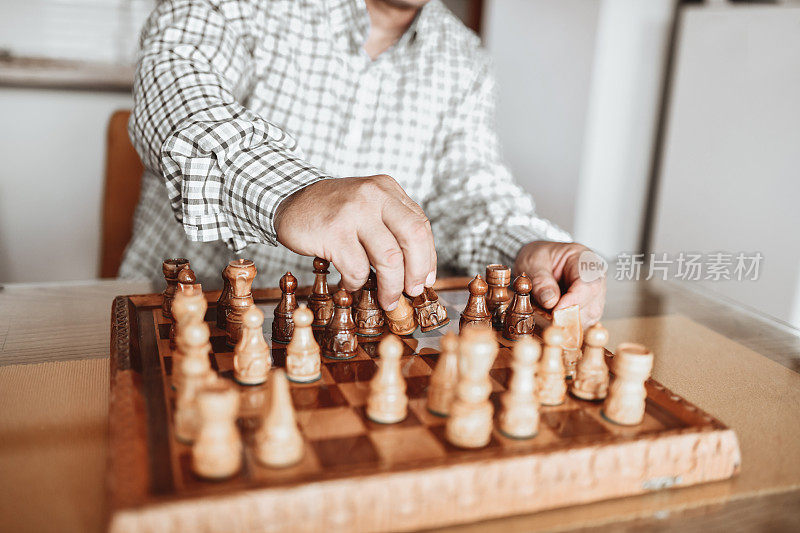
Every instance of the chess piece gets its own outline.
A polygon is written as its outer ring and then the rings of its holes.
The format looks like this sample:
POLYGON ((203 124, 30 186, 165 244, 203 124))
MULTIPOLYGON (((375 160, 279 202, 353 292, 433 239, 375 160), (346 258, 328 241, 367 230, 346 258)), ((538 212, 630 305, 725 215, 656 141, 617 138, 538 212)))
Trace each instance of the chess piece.
POLYGON ((609 339, 608 331, 598 322, 587 330, 584 343, 583 356, 577 367, 576 376, 571 385, 571 391, 574 396, 586 400, 597 400, 606 398, 609 382, 609 370, 605 362, 605 352, 604 348, 609 339))
POLYGON ((469 297, 464 310, 461 315, 459 326, 461 331, 465 326, 472 324, 482 324, 492 327, 492 319, 487 307, 486 296, 488 289, 488 285, 479 274, 468 284, 469 297))
POLYGON ((238 382, 245 385, 257 385, 265 382, 272 364, 269 345, 264 338, 262 329, 264 318, 263 312, 254 305, 244 313, 240 339, 235 348, 233 361, 234 369, 234 379, 238 382))
POLYGON ((564 338, 563 328, 553 325, 545 329, 543 337, 544 343, 537 379, 539 402, 543 405, 560 405, 565 401, 566 389, 565 373, 562 356, 562 345, 564 338))
POLYGON ((226 343, 233 348, 241 339, 242 319, 244 314, 254 303, 251 291, 252 284, 257 273, 254 261, 247 259, 237 259, 229 262, 229 267, 224 271, 230 287, 230 294, 228 300, 226 319, 226 343))
MULTIPOLYGON (((205 326, 204 318, 207 307, 207 303, 203 294, 198 285, 177 292, 172 302, 173 327, 170 332, 173 332, 175 348, 172 352, 172 384, 176 389, 183 379, 182 372, 182 362, 186 355, 186 350, 193 351, 208 346, 210 351, 210 345, 208 335, 204 337, 189 337, 184 330, 191 325, 201 324, 205 326), (193 342, 197 347, 193 349, 192 344, 193 342)), ((204 355, 206 369, 211 370, 208 361, 208 351, 204 355)), ((191 335, 197 335, 197 332, 190 332, 191 335)))
POLYGON ((229 309, 231 292, 231 288, 229 280, 229 276, 232 276, 232 268, 229 263, 222 272, 223 286, 221 293, 217 301, 216 321, 218 328, 224 331, 226 330, 227 314, 229 309))
POLYGON ((429 287, 425 287, 420 295, 414 298, 412 305, 414 309, 416 321, 419 325, 422 332, 426 332, 434 330, 444 326, 450 322, 445 308, 439 301, 438 296, 433 289, 429 287))
POLYGON ((329 262, 316 256, 313 261, 315 279, 309 299, 308 307, 313 313, 312 329, 317 330, 324 330, 325 326, 329 323, 333 312, 333 301, 329 289, 327 281, 329 262))
POLYGON ((389 327, 390 331, 396 335, 402 336, 411 335, 416 329, 417 325, 413 309, 409 301, 405 296, 401 294, 396 308, 391 311, 385 311, 386 321, 389 327))
POLYGON ((301 303, 293 314, 294 332, 292 339, 286 348, 286 371, 289 380, 300 383, 306 383, 315 381, 321 378, 320 348, 313 336, 313 325, 314 315, 310 309, 301 303))
POLYGON ((184 357, 181 362, 181 376, 183 376, 182 384, 177 392, 175 416, 175 434, 177 439, 185 443, 191 443, 195 440, 200 424, 200 416, 196 399, 200 390, 213 383, 216 377, 213 373, 209 371, 208 365, 203 363, 203 360, 196 357, 184 357))
POLYGON ((281 277, 279 284, 282 293, 281 300, 274 310, 274 320, 272 326, 272 338, 274 342, 285 344, 290 342, 294 331, 294 324, 292 318, 294 311, 297 307, 297 300, 295 294, 298 284, 297 279, 289 271, 281 277))
POLYGON ((197 437, 192 448, 192 469, 196 475, 209 479, 223 479, 231 476, 240 470, 242 462, 242 443, 236 424, 239 405, 239 394, 224 382, 218 382, 198 392, 197 400, 200 416, 200 426, 197 437))
POLYGON ((492 316, 492 324, 495 329, 502 330, 504 322, 506 310, 511 302, 512 298, 509 288, 511 281, 511 269, 505 265, 497 264, 491 264, 486 267, 486 281, 489 287, 489 292, 487 298, 487 308, 492 316))
MULTIPOLYGON (((172 305, 174 307, 175 298, 178 294, 189 291, 193 291, 195 289, 196 277, 193 271, 187 265, 179 273, 177 279, 177 288, 172 305)), ((175 339, 176 329, 176 320, 174 314, 174 310, 172 310, 172 315, 169 334, 170 349, 174 351, 177 347, 175 339)), ((201 291, 201 287, 198 284, 197 289, 201 291)), ((207 307, 206 303, 203 313, 207 307)))
POLYGON ((538 431, 539 417, 539 406, 536 394, 536 365, 541 352, 541 345, 531 337, 524 337, 513 347, 512 376, 509 383, 508 389, 501 398, 503 408, 500 417, 500 430, 507 436, 518 439, 525 439, 534 437, 538 431))
POLYGON ((457 335, 452 332, 448 332, 441 338, 441 352, 437 363, 431 375, 428 391, 427 409, 438 416, 448 416, 456 391, 458 380, 458 355, 459 343, 457 335))
POLYGON ((177 278, 178 274, 185 266, 189 266, 189 260, 184 258, 166 259, 162 264, 162 270, 167 286, 163 292, 162 315, 164 318, 171 319, 172 317, 171 313, 172 303, 177 287, 177 278))
POLYGON ((406 383, 401 372, 400 362, 403 350, 401 340, 393 335, 388 335, 380 343, 378 349, 380 355, 377 372, 370 382, 370 391, 367 402, 366 413, 369 419, 375 422, 387 424, 397 423, 406 418, 408 399, 406 395, 406 383))
POLYGON ((567 379, 573 379, 575 375, 578 362, 581 357, 581 348, 583 332, 580 320, 580 308, 577 304, 565 308, 553 311, 552 316, 552 323, 560 327, 564 330, 565 338, 563 345, 563 356, 565 368, 565 372, 567 379))
POLYGON ((531 336, 534 330, 533 309, 530 298, 530 293, 532 289, 532 284, 530 279, 525 273, 521 273, 514 281, 514 296, 512 302, 506 311, 504 319, 503 335, 506 339, 513 340, 518 340, 525 336, 531 336))
POLYGON ((646 390, 644 385, 650 374, 653 364, 653 354, 643 345, 632 343, 623 343, 618 347, 612 363, 614 376, 610 384, 607 397, 604 403, 602 413, 609 421, 622 425, 635 425, 640 423, 643 419, 645 408, 646 390))
POLYGON ((488 373, 498 353, 498 346, 492 330, 488 328, 478 327, 465 328, 459 343, 461 351, 458 363, 458 383, 456 389, 456 397, 451 406, 450 416, 446 425, 446 439, 454 445, 465 448, 476 448, 486 446, 490 441, 493 424, 492 419, 494 410, 489 398, 492 388, 488 373))
POLYGON ((356 327, 353 321, 351 309, 352 299, 351 295, 344 289, 339 289, 333 296, 334 312, 330 322, 326 327, 323 344, 323 355, 332 359, 348 359, 355 357, 358 344, 356 333, 356 327))
POLYGON ((384 317, 383 312, 377 302, 377 283, 375 271, 371 271, 365 284, 362 288, 361 297, 355 307, 353 312, 356 325, 356 333, 361 336, 374 337, 379 336, 383 333, 384 327, 384 317))
POLYGON ((210 377, 217 377, 211 366, 209 355, 212 351, 209 328, 205 322, 191 322, 187 325, 181 325, 176 338, 178 349, 175 353, 181 355, 173 359, 172 383, 174 388, 181 391, 185 384, 185 376, 181 373, 186 359, 194 359, 202 369, 202 373, 210 377))
MULTIPOLYGON (((289 387, 289 383, 283 370, 277 369, 273 372, 270 383, 268 411, 261 427, 255 435, 255 455, 260 462, 268 466, 277 468, 290 466, 300 461, 304 452, 304 442, 297 425, 289 387)), ((310 331, 311 316, 306 327, 310 331)), ((306 309, 309 315, 312 313, 306 309)))

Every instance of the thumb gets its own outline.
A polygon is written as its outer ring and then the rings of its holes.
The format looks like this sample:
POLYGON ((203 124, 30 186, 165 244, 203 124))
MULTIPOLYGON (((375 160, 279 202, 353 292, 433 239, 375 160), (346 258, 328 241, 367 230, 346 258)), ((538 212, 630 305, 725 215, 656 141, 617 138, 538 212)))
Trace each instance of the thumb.
POLYGON ((539 304, 546 309, 551 309, 558 303, 560 296, 560 289, 558 284, 553 275, 551 270, 543 268, 539 268, 533 272, 531 279, 533 288, 532 293, 539 304))

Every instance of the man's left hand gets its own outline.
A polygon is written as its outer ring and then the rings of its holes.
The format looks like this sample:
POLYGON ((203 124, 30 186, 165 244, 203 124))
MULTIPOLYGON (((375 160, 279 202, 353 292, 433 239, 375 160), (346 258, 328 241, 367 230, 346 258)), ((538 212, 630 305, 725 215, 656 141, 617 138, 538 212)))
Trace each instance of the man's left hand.
POLYGON ((583 251, 591 251, 586 246, 576 243, 568 243, 537 241, 524 245, 517 255, 514 266, 515 275, 525 272, 531 278, 533 286, 532 295, 539 304, 546 309, 556 310, 579 304, 581 322, 584 327, 594 324, 601 318, 605 302, 606 288, 605 276, 590 282, 583 281, 579 274, 579 257, 583 251))

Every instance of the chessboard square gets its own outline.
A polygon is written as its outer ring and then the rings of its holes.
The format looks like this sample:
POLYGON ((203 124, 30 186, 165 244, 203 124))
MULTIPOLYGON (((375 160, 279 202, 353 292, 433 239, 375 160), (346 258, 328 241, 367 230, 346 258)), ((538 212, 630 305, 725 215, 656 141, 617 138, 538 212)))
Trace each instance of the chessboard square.
POLYGON ((227 345, 227 340, 226 336, 221 335, 219 336, 210 336, 210 342, 212 347, 212 351, 217 354, 224 353, 232 353, 234 349, 227 345))
POLYGON ((204 316, 204 320, 205 322, 216 323, 217 315, 217 310, 216 306, 209 306, 206 311, 205 315, 204 316))
POLYGON ((338 387, 350 406, 355 407, 360 407, 366 404, 370 389, 369 382, 355 381, 357 382, 338 383, 338 387))
POLYGON ((555 432, 545 424, 539 423, 537 432, 532 438, 514 438, 504 434, 500 430, 496 420, 494 436, 503 448, 507 450, 514 450, 515 452, 526 451, 536 451, 562 441, 561 437, 555 434, 555 432))
POLYGON ((310 443, 313 448, 320 463, 325 468, 337 468, 352 466, 361 466, 378 463, 380 458, 372 441, 364 434, 355 436, 317 440, 310 443))
POLYGON ((350 407, 334 407, 330 408, 297 411, 297 418, 305 436, 310 440, 319 440, 354 436, 366 434, 366 429, 360 416, 350 407))
POLYGON ((412 355, 402 357, 400 362, 402 375, 406 377, 429 376, 432 371, 432 367, 424 360, 418 356, 412 355))
POLYGON ((169 333, 171 328, 171 324, 167 323, 167 324, 157 324, 158 332, 158 338, 162 340, 169 339, 169 333))
POLYGON ((163 357, 164 371, 166 376, 171 376, 173 372, 173 364, 174 358, 170 355, 165 355, 163 357))
POLYGON ((362 419, 369 432, 379 432, 399 428, 404 428, 421 426, 422 424, 411 409, 407 411, 407 416, 401 421, 392 424, 388 424, 372 421, 368 416, 366 410, 366 406, 356 407, 356 411, 362 419))
POLYGON ((234 367, 234 359, 233 354, 215 354, 217 353, 211 355, 212 360, 216 360, 216 368, 218 372, 222 372, 233 371, 234 367))
POLYGON ((286 352, 285 345, 273 343, 271 350, 272 364, 275 367, 285 368, 286 360, 286 352))
POLYGON ((645 418, 651 418, 665 429, 677 429, 689 426, 666 409, 648 397, 645 402, 645 418))
POLYGON ((430 380, 429 376, 416 376, 412 377, 406 378, 406 394, 409 399, 426 397, 429 381, 430 380))
POLYGON ((508 383, 511 377, 511 370, 507 368, 494 368, 489 371, 489 373, 492 379, 499 384, 505 389, 508 388, 508 383))
POLYGON ((511 349, 501 346, 498 352, 498 354, 491 368, 501 369, 499 368, 510 368, 512 364, 513 360, 513 353, 511 349))
POLYGON ((443 425, 447 422, 447 417, 441 416, 430 412, 427 408, 427 397, 409 399, 409 409, 414 412, 417 417, 424 425, 429 426, 443 425))
MULTIPOLYGON (((543 405, 539 408, 542 413, 548 412, 563 411, 582 409, 586 403, 584 400, 580 400, 567 393, 564 402, 558 405, 543 405)), ((569 381, 568 386, 569 388, 569 381)))
POLYGON ((393 427, 385 431, 371 432, 369 436, 376 448, 380 456, 386 463, 394 465, 425 460, 441 459, 446 455, 443 445, 424 427, 393 427))
POLYGON ((299 384, 291 383, 290 390, 294 406, 297 411, 301 411, 334 407, 344 407, 348 405, 348 402, 336 384, 329 384, 318 381, 310 384, 299 384))
POLYGON ((577 409, 573 410, 568 410, 544 412, 540 414, 540 420, 555 432, 559 436, 563 438, 578 439, 583 440, 609 434, 608 430, 590 414, 585 409, 577 409))
POLYGON ((356 360, 354 359, 342 361, 333 361, 326 359, 324 363, 334 380, 338 383, 358 381, 368 381, 373 377, 377 370, 377 366, 374 361, 370 359, 364 360, 356 360))

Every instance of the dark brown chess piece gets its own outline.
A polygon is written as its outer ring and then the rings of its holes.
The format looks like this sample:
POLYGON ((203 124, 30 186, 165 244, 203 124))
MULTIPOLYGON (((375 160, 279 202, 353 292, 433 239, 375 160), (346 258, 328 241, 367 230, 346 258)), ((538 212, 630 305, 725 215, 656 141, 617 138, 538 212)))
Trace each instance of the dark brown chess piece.
POLYGON ((217 302, 216 320, 218 329, 226 330, 226 320, 230 302, 231 288, 228 279, 229 274, 228 271, 231 268, 229 263, 222 271, 223 287, 217 302))
POLYGON ((274 310, 274 318, 272 326, 272 338, 274 342, 286 344, 290 342, 294 331, 293 314, 297 306, 297 302, 295 294, 298 284, 297 279, 289 271, 281 277, 279 285, 282 292, 281 300, 274 310))
POLYGON ((414 309, 417 322, 424 333, 444 326, 450 322, 445 308, 439 301, 438 296, 434 290, 429 287, 425 287, 422 293, 413 300, 412 305, 414 309))
POLYGON ((487 299, 487 309, 492 315, 492 326, 498 330, 502 330, 506 311, 511 302, 513 296, 509 290, 509 286, 511 282, 511 269, 504 265, 498 264, 491 264, 486 267, 486 281, 489 287, 489 291, 487 299))
POLYGON ((172 319, 171 309, 172 303, 177 287, 177 277, 179 273, 185 266, 189 266, 189 260, 184 258, 166 259, 162 264, 162 270, 167 286, 163 292, 162 312, 163 318, 172 319))
POLYGON ((254 303, 251 291, 253 281, 257 272, 254 262, 248 259, 237 259, 229 262, 229 268, 225 269, 226 278, 230 286, 230 292, 226 322, 226 341, 229 346, 234 347, 241 339, 243 315, 254 303))
POLYGON ((328 285, 327 280, 329 261, 315 256, 313 262, 315 278, 312 290, 308 302, 308 306, 313 314, 312 328, 315 330, 324 330, 325 326, 330 322, 333 311, 333 300, 328 285))
POLYGON ((343 289, 339 289, 333 296, 334 310, 331 320, 326 327, 323 345, 323 356, 334 359, 348 359, 355 357, 358 344, 356 333, 356 327, 353 321, 351 309, 352 301, 351 295, 343 289))
POLYGON ((383 332, 384 328, 384 314, 377 301, 377 283, 375 271, 370 271, 367 282, 362 288, 361 297, 353 312, 356 325, 356 331, 358 335, 370 337, 380 336, 383 332))
MULTIPOLYGON (((177 289, 175 293, 192 291, 195 289, 196 277, 192 269, 187 264, 179 273, 177 279, 177 289)), ((175 339, 176 329, 174 315, 171 319, 170 331, 169 334, 170 348, 174 351, 177 347, 175 339)), ((197 289, 202 290, 198 284, 197 289)))
POLYGON ((469 297, 464 310, 461 315, 459 325, 460 331, 466 326, 471 324, 478 325, 492 326, 492 318, 487 308, 486 295, 488 291, 488 284, 482 279, 480 275, 476 275, 468 285, 469 297))
POLYGON ((529 277, 523 272, 515 279, 513 288, 515 293, 513 300, 511 304, 506 311, 504 320, 503 335, 506 339, 513 340, 517 340, 525 336, 531 336, 534 330, 533 308, 531 304, 530 295, 532 288, 532 283, 529 277))

